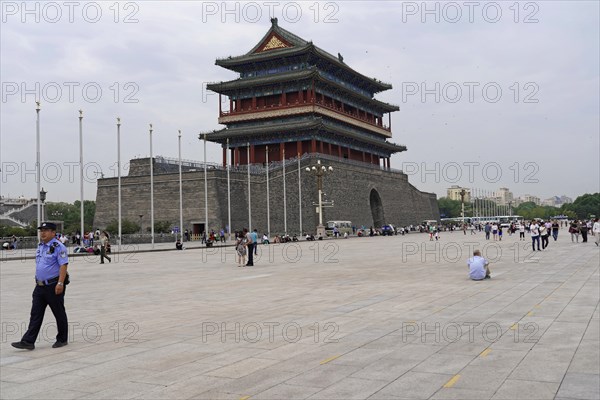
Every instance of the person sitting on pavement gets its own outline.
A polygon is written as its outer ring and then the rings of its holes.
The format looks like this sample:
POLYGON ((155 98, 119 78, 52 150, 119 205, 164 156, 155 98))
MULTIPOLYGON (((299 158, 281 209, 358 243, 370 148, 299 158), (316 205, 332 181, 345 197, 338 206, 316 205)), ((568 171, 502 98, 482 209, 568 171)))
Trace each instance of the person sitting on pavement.
POLYGON ((467 264, 469 268, 469 279, 476 280, 491 279, 489 267, 489 261, 481 256, 480 250, 475 250, 473 253, 473 257, 468 260, 467 264))
POLYGON ((269 238, 267 234, 265 233, 264 232, 262 239, 262 244, 270 244, 269 238))

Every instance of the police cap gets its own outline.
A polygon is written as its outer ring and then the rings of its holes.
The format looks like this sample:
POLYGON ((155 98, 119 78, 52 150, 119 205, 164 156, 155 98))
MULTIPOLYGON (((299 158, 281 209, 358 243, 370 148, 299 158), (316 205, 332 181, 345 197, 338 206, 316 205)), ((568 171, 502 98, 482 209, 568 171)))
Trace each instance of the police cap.
POLYGON ((56 224, 49 222, 44 222, 36 229, 40 230, 44 229, 48 229, 56 231, 56 224))

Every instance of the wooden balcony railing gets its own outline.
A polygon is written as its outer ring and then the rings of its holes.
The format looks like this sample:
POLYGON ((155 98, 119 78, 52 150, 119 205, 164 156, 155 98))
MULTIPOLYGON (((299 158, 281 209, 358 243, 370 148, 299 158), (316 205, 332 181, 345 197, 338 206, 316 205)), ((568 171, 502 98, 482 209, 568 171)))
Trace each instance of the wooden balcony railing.
POLYGON ((305 100, 301 102, 297 101, 293 103, 280 104, 280 103, 267 106, 248 107, 235 111, 222 111, 219 116, 221 117, 232 116, 238 116, 251 114, 257 112, 273 110, 282 110, 303 107, 309 105, 315 105, 334 111, 339 114, 353 119, 385 130, 389 132, 391 131, 390 127, 383 124, 377 124, 371 119, 360 116, 356 113, 353 113, 333 105, 325 103, 319 100, 305 100))

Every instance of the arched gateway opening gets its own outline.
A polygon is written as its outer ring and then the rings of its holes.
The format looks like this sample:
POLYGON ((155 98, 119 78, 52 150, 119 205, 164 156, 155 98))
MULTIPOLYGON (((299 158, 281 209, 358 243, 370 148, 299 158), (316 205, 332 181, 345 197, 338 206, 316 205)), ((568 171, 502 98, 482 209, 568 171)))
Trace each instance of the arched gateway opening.
POLYGON ((383 207, 380 195, 375 189, 372 189, 370 193, 370 204, 373 220, 373 227, 380 227, 384 225, 385 219, 383 207))

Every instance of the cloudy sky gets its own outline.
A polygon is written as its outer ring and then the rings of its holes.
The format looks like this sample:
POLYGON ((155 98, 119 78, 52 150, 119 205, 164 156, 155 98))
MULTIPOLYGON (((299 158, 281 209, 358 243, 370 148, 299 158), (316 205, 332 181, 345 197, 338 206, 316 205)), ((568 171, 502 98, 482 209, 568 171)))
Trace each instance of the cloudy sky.
MULTIPOLYGON (((86 2, 22 2, 3 1, 0 43, 2 95, 0 151, 2 175, 1 195, 35 197, 35 100, 40 98, 42 186, 48 191, 48 201, 73 201, 79 198, 79 158, 78 109, 84 110, 85 199, 95 199, 95 179, 97 175, 115 176, 117 155, 116 116, 122 117, 122 161, 149 155, 148 123, 154 126, 154 155, 177 158, 177 129, 183 131, 183 159, 202 160, 202 143, 197 140, 198 133, 220 128, 217 122, 218 97, 204 89, 207 82, 236 79, 235 73, 215 66, 214 59, 244 54, 256 44, 270 27, 270 16, 278 17, 279 25, 333 54, 342 53, 345 62, 363 74, 393 84, 393 89, 378 95, 378 99, 401 106, 392 116, 393 142, 407 146, 409 151, 392 156, 392 167, 409 173, 409 181, 419 189, 445 195, 447 187, 456 184, 490 191, 507 186, 517 195, 532 194, 542 197, 565 194, 574 198, 583 193, 600 191, 599 62, 599 3, 595 1, 477 2, 360 2, 194 2, 190 1, 86 2)), ((220 162, 222 152, 217 145, 208 145, 209 161, 220 162)))

